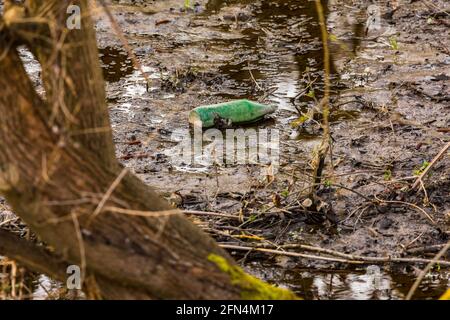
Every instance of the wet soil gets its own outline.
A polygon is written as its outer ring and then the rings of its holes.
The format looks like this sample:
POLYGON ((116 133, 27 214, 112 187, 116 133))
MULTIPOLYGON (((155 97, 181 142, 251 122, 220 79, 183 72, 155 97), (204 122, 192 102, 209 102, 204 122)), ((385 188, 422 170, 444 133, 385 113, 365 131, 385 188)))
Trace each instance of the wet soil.
MULTIPOLYGON (((183 8, 183 1, 125 1, 113 1, 111 8, 151 82, 147 85, 140 71, 136 70, 106 17, 97 15, 98 39, 106 84, 117 155, 126 166, 148 184, 156 187, 175 205, 183 209, 234 214, 242 220, 199 216, 191 219, 221 243, 245 246, 261 245, 275 247, 287 244, 307 244, 346 253, 375 257, 432 257, 437 251, 427 250, 412 253, 414 249, 446 243, 449 239, 450 223, 450 161, 447 153, 424 180, 424 190, 406 191, 413 179, 449 140, 450 114, 450 53, 449 4, 445 2, 401 1, 397 8, 385 1, 377 1, 381 25, 370 25, 367 1, 329 1, 326 11, 333 65, 332 72, 333 88, 331 126, 333 141, 332 159, 327 160, 324 183, 319 192, 328 214, 312 214, 304 206, 305 193, 312 180, 310 162, 314 148, 320 143, 322 130, 316 121, 307 121, 299 126, 293 123, 316 106, 323 92, 323 51, 314 2, 281 0, 239 1, 199 1, 190 9, 183 8), (274 176, 268 178, 260 175, 268 166, 253 164, 201 165, 179 164, 173 156, 174 149, 189 129, 187 115, 191 108, 238 98, 246 98, 278 106, 278 111, 267 121, 251 126, 256 129, 278 130, 280 134, 280 168, 274 176), (375 197, 392 203, 376 205, 367 200, 375 197), (433 223, 411 204, 418 206, 432 218, 433 223)), ((270 256, 230 251, 247 270, 271 282, 291 288, 307 299, 402 299, 414 280, 420 265, 393 264, 355 268, 345 263, 270 256)), ((425 279, 416 298, 437 298, 449 284, 450 273, 443 268, 425 279)), ((31 56, 23 55, 31 74, 38 72, 31 56)))

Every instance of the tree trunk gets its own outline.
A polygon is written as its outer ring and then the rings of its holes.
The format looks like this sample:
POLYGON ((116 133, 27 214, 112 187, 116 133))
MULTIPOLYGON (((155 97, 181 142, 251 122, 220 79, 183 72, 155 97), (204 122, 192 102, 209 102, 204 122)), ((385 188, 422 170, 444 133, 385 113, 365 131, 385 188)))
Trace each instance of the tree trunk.
MULTIPOLYGON (((208 237, 179 212, 175 211, 150 188, 123 168, 116 160, 96 42, 87 0, 29 0, 21 7, 7 3, 0 23, 0 190, 14 210, 45 243, 52 247, 52 259, 45 260, 53 266, 41 269, 60 279, 63 272, 55 272, 55 265, 78 265, 82 267, 86 292, 92 298, 211 299, 267 298, 294 297, 288 292, 270 287, 239 272, 231 258, 208 237), (45 90, 43 98, 37 93, 22 64, 16 48, 23 43, 35 54, 42 67, 42 78, 45 90), (66 26, 67 8, 71 3, 81 7, 82 20, 81 29, 68 30, 66 26)), ((34 265, 24 260, 25 265, 34 265)))

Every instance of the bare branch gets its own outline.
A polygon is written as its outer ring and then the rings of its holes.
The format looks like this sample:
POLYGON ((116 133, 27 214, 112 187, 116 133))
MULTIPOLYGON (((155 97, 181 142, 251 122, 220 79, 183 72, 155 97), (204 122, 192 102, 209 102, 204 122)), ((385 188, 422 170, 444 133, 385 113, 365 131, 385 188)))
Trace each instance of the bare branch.
POLYGON ((0 253, 18 262, 29 269, 36 272, 43 273, 59 280, 64 280, 66 276, 65 270, 66 271, 68 264, 50 253, 42 247, 14 235, 10 232, 0 229, 0 253))

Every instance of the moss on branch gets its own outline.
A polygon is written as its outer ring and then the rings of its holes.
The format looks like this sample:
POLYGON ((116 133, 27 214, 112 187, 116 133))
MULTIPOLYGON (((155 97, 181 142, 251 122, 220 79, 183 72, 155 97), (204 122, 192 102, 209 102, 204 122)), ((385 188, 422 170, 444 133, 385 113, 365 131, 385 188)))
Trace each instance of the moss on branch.
POLYGON ((214 263, 220 270, 229 275, 232 285, 239 287, 241 291, 241 298, 245 300, 299 300, 300 298, 290 291, 286 289, 276 287, 267 283, 248 274, 240 267, 231 264, 224 258, 215 254, 209 254, 208 260, 214 263))

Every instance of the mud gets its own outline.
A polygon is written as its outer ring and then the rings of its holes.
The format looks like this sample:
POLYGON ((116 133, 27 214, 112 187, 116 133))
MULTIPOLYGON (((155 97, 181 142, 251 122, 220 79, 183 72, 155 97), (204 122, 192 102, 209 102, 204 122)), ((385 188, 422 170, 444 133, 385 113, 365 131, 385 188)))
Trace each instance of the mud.
MULTIPOLYGON (((448 154, 432 168, 431 173, 424 181, 425 190, 409 192, 405 189, 424 164, 429 163, 449 139, 450 103, 449 4, 444 1, 400 1, 398 8, 386 1, 377 1, 381 26, 366 22, 378 13, 364 1, 329 1, 326 10, 333 64, 332 73, 333 87, 331 123, 333 142, 332 161, 328 160, 324 186, 320 189, 320 197, 329 209, 326 215, 311 214, 302 206, 311 178, 310 162, 314 148, 320 143, 322 130, 316 121, 307 121, 299 126, 293 126, 294 122, 316 106, 323 92, 323 51, 314 2, 281 0, 241 1, 199 1, 190 9, 183 8, 183 1, 113 1, 111 8, 151 82, 147 85, 141 72, 134 69, 131 61, 105 16, 97 15, 98 39, 105 77, 117 155, 125 165, 147 183, 157 188, 179 208, 242 215, 243 221, 201 217, 192 220, 222 243, 241 245, 281 245, 289 243, 303 243, 353 254, 383 257, 432 257, 435 252, 411 255, 408 249, 446 243, 449 237, 450 191, 450 162, 448 154), (246 98, 278 106, 278 111, 268 120, 251 128, 277 130, 280 134, 280 169, 269 179, 260 174, 270 169, 266 165, 252 164, 201 165, 179 164, 173 156, 173 151, 188 130, 187 114, 193 107, 238 98, 246 98), (375 206, 366 200, 375 196, 392 203, 375 206), (436 223, 431 222, 410 203, 421 207, 436 223)), ((246 269, 271 282, 291 288, 305 298, 318 299, 402 299, 415 279, 419 265, 392 265, 370 266, 356 269, 346 264, 264 256, 231 251, 246 269)), ((422 285, 416 298, 436 298, 448 286, 449 272, 436 270, 422 285)), ((36 75, 38 66, 24 53, 30 73, 36 75)))

